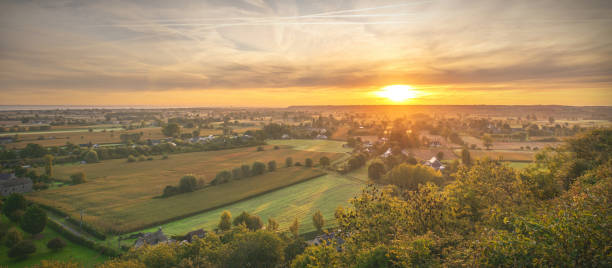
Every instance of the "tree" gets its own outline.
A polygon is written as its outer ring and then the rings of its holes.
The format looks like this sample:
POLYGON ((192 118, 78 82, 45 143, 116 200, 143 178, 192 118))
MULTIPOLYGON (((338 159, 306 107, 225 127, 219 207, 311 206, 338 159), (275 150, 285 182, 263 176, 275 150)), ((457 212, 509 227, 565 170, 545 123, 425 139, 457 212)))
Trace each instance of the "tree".
POLYGON ((70 177, 73 185, 84 183, 86 182, 86 174, 83 172, 78 172, 74 174, 73 173, 70 177))
POLYGON ((261 229, 263 227, 263 223, 260 217, 256 215, 251 215, 247 218, 246 223, 246 225, 249 230, 254 231, 261 229))
POLYGON ((325 224, 325 220, 320 210, 318 210, 314 213, 313 218, 313 225, 317 230, 317 231, 321 232, 323 227, 325 224))
POLYGON ((232 175, 230 171, 224 170, 218 173, 217 174, 211 183, 212 184, 214 185, 228 182, 231 179, 232 175))
POLYGON ((89 150, 85 155, 84 160, 88 163, 95 163, 99 161, 98 155, 96 151, 92 150, 89 150))
POLYGON ((192 175, 186 175, 181 178, 179 182, 179 189, 181 193, 191 192, 197 189, 197 182, 196 178, 192 175))
POLYGON ((236 167, 238 168, 233 168, 232 171, 232 179, 237 180, 241 179, 242 177, 243 179, 242 170, 240 167, 236 167))
POLYGON ((252 166, 252 167, 251 171, 253 176, 255 176, 263 174, 265 172, 266 168, 265 164, 260 162, 254 162, 252 166))
POLYGON ((277 221, 272 218, 268 218, 268 224, 266 229, 269 231, 277 231, 279 229, 279 225, 277 221))
POLYGON ((274 160, 272 160, 268 162, 268 171, 272 172, 275 171, 276 171, 276 166, 277 168, 276 161, 274 160))
POLYGON ((48 248, 53 251, 58 251, 65 247, 66 246, 66 242, 60 238, 58 237, 51 239, 47 244, 47 248, 48 248))
POLYGON ((181 127, 176 123, 170 123, 162 127, 162 132, 165 136, 170 137, 175 137, 179 136, 181 131, 181 127))
POLYGON ((293 235, 296 240, 299 236, 299 223, 297 218, 296 217, 290 226, 289 229, 290 231, 293 235))
POLYGON ((25 258, 36 251, 36 247, 32 241, 27 240, 19 242, 15 245, 9 250, 8 255, 10 258, 21 259, 25 258))
POLYGON ((488 151, 492 145, 493 140, 491 136, 488 134, 484 134, 482 138, 483 144, 487 149, 488 151))
POLYGON ((326 167, 330 165, 330 159, 326 156, 324 156, 320 158, 319 162, 322 167, 326 167))
POLYGON ((221 267, 281 267, 283 263, 284 257, 283 249, 284 245, 283 241, 275 234, 271 232, 261 230, 256 232, 252 232, 242 233, 236 236, 230 243, 231 250, 227 258, 226 263, 221 267))
POLYGON ((251 176, 250 166, 248 165, 241 165, 242 175, 245 178, 251 176))
POLYGON ((313 165, 313 160, 310 158, 306 158, 305 161, 305 167, 312 167, 313 165))
POLYGON ((243 212, 233 220, 233 225, 236 226, 243 224, 246 226, 246 223, 248 219, 251 215, 248 212, 244 211, 243 212))
POLYGON ((37 234, 43 231, 46 225, 47 220, 47 216, 44 210, 35 205, 31 205, 25 212, 20 222, 20 227, 25 231, 31 234, 37 234))
POLYGON ((468 149, 467 148, 463 148, 461 152, 461 159, 463 164, 467 166, 471 166, 472 162, 470 153, 468 149))
POLYGON ((24 196, 18 193, 13 193, 8 196, 8 197, 3 205, 2 211, 7 217, 13 221, 17 221, 18 219, 16 214, 18 214, 16 212, 25 210, 27 205, 24 196))
POLYGON ((180 193, 180 189, 179 191, 178 187, 172 185, 168 185, 164 188, 162 197, 166 197, 178 194, 180 193))
POLYGON ((232 218, 230 211, 225 210, 222 213, 220 221, 218 225, 218 228, 223 231, 226 231, 230 229, 231 227, 231 216, 232 218))
POLYGON ((54 158, 53 155, 49 154, 47 154, 44 156, 45 162, 45 173, 49 178, 53 177, 53 162, 54 158))
POLYGON ((383 178, 383 182, 395 185, 407 190, 417 190, 419 185, 429 182, 439 183, 441 179, 441 173, 429 167, 418 165, 400 164, 389 171, 383 178))
POLYGON ((23 238, 22 234, 19 230, 15 228, 10 228, 6 234, 5 245, 10 248, 18 243, 23 240, 23 238))
POLYGON ((369 178, 374 181, 377 181, 381 179, 385 172, 385 168, 384 165, 385 164, 380 161, 374 161, 369 165, 368 170, 368 178, 369 178))
POLYGON ((291 167, 293 164, 293 159, 291 157, 287 157, 285 160, 286 167, 291 167))
POLYGON ((442 151, 439 151, 436 155, 436 159, 441 160, 439 161, 443 160, 444 154, 442 151))

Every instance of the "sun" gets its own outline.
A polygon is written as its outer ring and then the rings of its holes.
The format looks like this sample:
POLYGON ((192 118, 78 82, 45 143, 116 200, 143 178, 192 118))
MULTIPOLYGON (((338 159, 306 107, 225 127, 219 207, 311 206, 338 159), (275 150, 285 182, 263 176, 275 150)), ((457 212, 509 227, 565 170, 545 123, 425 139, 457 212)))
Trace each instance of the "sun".
POLYGON ((376 92, 378 96, 386 98, 394 102, 403 102, 407 100, 417 98, 418 92, 414 90, 412 86, 406 85, 390 85, 382 88, 380 91, 376 92))

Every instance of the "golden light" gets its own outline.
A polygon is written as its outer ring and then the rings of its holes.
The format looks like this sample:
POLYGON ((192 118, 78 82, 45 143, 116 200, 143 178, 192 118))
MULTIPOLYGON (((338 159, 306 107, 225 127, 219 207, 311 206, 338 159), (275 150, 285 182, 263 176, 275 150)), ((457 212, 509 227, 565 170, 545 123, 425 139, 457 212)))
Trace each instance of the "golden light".
POLYGON ((378 96, 386 98, 394 102, 403 102, 409 99, 415 99, 418 95, 418 91, 415 91, 412 86, 406 85, 390 85, 382 88, 380 91, 376 92, 378 96))

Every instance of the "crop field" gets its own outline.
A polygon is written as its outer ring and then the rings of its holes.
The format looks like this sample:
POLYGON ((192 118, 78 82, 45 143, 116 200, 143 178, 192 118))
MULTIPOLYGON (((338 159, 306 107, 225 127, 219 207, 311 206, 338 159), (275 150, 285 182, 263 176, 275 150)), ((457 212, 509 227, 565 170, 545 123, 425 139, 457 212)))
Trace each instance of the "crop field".
POLYGON ((268 144, 275 145, 284 145, 289 146, 295 150, 312 151, 322 152, 337 153, 342 153, 351 152, 353 148, 346 148, 341 146, 347 142, 340 141, 328 140, 316 140, 294 139, 289 139, 287 140, 271 140, 267 141, 268 144))
MULTIPOLYGON (((22 267, 30 267, 41 262, 41 260, 53 260, 66 261, 70 260, 81 263, 85 267, 91 267, 106 260, 106 257, 90 249, 74 243, 64 238, 59 234, 47 226, 40 235, 33 239, 33 241, 36 247, 36 252, 28 258, 24 260, 17 260, 9 259, 7 255, 8 249, 3 242, 0 246, 0 267, 13 267, 17 268, 22 267), (57 237, 59 237, 66 242, 66 247, 56 253, 45 247, 48 241, 57 237)), ((4 216, 2 216, 2 222, 8 222, 8 219, 4 216)), ((24 233, 26 239, 28 239, 29 235, 24 233)))
MULTIPOLYGON (((337 174, 328 174, 323 176, 297 184, 272 192, 186 218, 161 225, 165 234, 182 235, 190 231, 200 228, 207 230, 214 230, 218 224, 221 213, 225 210, 229 210, 234 218, 244 211, 260 216, 265 225, 270 217, 275 219, 279 224, 281 230, 287 230, 295 217, 300 223, 300 233, 310 232, 315 230, 312 223, 312 214, 320 209, 326 221, 326 227, 335 226, 334 211, 338 206, 348 207, 350 199, 357 195, 366 183, 337 174)), ((156 226, 144 231, 148 232, 155 231, 156 226)))
MULTIPOLYGON (((530 141, 526 141, 522 142, 518 141, 512 142, 494 141, 490 149, 501 150, 519 150, 522 146, 524 150, 527 147, 534 148, 536 147, 540 149, 551 146, 552 147, 558 146, 564 143, 562 142, 552 142, 530 141)), ((471 136, 461 136, 462 140, 469 145, 475 144, 480 148, 485 148, 481 140, 475 137, 471 136)))
MULTIPOLYGON (((470 150, 470 155, 471 153, 472 158, 476 158, 489 157, 495 160, 500 159, 506 161, 528 162, 532 161, 535 153, 528 151, 521 151, 499 150, 470 150)), ((460 154, 460 150, 454 151, 458 154, 460 154)))
POLYGON ((234 182, 206 188, 195 192, 162 199, 152 199, 161 194, 165 185, 177 185, 181 176, 191 174, 206 181, 212 180, 217 172, 257 161, 265 162, 276 160, 279 167, 283 167, 285 158, 291 156, 295 162, 310 158, 316 160, 323 156, 327 156, 334 160, 343 156, 343 154, 293 150, 284 146, 276 151, 270 146, 266 146, 264 151, 259 152, 254 148, 244 148, 228 150, 179 154, 171 155, 169 159, 129 163, 124 159, 110 160, 93 164, 56 166, 55 173, 57 177, 67 179, 69 175, 79 171, 86 172, 88 182, 78 185, 61 187, 33 193, 27 196, 31 200, 55 207, 77 217, 80 209, 85 209, 85 220, 105 230, 121 231, 136 230, 154 223, 201 211, 294 183, 314 176, 323 172, 316 169, 298 168, 280 168, 275 172, 234 182))

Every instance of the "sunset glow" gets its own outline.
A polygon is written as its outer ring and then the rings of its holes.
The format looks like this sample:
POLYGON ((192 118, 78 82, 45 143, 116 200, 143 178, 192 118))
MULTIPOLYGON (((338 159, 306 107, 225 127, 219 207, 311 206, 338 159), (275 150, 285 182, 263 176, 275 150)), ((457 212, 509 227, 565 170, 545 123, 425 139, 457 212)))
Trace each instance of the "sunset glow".
POLYGON ((391 85, 382 88, 377 94, 378 96, 386 98, 394 102, 404 102, 407 100, 417 98, 418 92, 414 90, 411 86, 407 85, 391 85))

